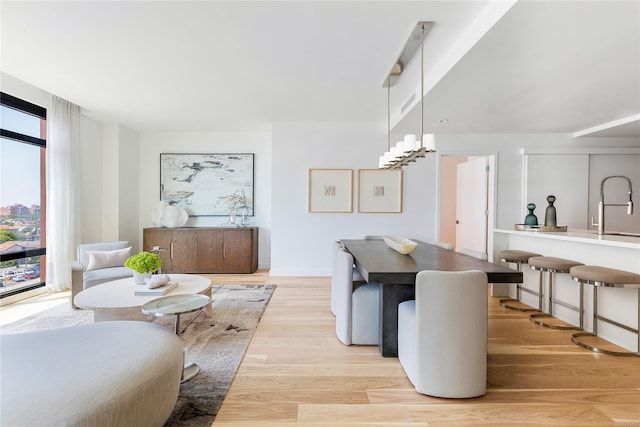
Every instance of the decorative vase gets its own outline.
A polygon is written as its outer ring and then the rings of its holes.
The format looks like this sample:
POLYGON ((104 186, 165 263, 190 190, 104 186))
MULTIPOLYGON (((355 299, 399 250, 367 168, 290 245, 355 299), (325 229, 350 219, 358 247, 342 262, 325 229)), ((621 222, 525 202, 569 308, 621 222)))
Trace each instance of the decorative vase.
POLYGON ((241 225, 243 226, 247 226, 249 221, 248 211, 248 207, 246 206, 242 206, 241 215, 241 225))
POLYGON ((556 197, 553 195, 549 195, 546 200, 549 204, 546 209, 545 213, 545 217, 544 226, 555 227, 557 226, 556 213, 556 207, 552 204, 556 201, 556 197))
POLYGON ((530 202, 527 206, 528 211, 529 209, 529 213, 525 218, 525 225, 533 226, 537 226, 538 225, 538 221, 537 217, 533 213, 536 207, 536 205, 530 202))
POLYGON ((152 273, 150 272, 140 273, 136 271, 133 271, 133 279, 135 284, 138 285, 144 285, 146 281, 143 281, 147 278, 151 278, 152 277, 152 273))
POLYGON ((232 207, 231 207, 229 212, 228 223, 229 225, 233 225, 236 224, 236 213, 235 206, 234 206, 232 207))

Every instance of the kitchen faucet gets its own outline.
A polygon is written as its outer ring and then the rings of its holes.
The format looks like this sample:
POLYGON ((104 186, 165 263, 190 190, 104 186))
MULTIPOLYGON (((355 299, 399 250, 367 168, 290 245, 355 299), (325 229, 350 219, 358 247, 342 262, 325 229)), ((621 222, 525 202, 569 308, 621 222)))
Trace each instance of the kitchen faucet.
POLYGON ((605 234, 605 206, 627 206, 627 215, 633 215, 632 185, 631 181, 628 177, 615 175, 613 176, 609 176, 605 178, 601 181, 600 196, 600 200, 598 206, 598 222, 597 224, 593 222, 593 216, 591 226, 593 227, 597 226, 598 230, 596 234, 601 235, 605 234), (629 193, 628 191, 629 199, 626 204, 605 204, 604 199, 604 184, 607 180, 613 178, 618 178, 627 180, 629 187, 629 193))

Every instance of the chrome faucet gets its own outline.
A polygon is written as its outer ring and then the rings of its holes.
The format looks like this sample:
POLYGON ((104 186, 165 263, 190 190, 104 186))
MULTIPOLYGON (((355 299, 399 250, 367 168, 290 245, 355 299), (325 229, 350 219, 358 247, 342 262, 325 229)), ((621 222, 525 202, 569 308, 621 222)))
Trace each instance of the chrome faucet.
POLYGON ((615 175, 604 178, 601 182, 600 200, 598 206, 598 223, 594 223, 592 217, 592 227, 597 226, 598 230, 596 234, 601 235, 605 234, 605 206, 626 206, 628 215, 633 215, 632 185, 631 181, 628 177, 615 175), (604 199, 604 184, 607 180, 613 178, 618 178, 627 180, 629 187, 629 193, 628 191, 629 199, 626 204, 605 204, 604 199))

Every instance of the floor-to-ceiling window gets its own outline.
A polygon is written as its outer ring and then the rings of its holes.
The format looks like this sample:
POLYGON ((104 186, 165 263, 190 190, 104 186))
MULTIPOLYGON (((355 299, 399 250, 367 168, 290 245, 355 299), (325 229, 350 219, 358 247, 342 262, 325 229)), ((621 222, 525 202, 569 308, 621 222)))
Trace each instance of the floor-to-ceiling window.
POLYGON ((46 242, 45 243, 46 175, 46 109, 5 93, 0 93, 0 302, 13 301, 21 296, 29 296, 38 291, 44 291, 46 242))

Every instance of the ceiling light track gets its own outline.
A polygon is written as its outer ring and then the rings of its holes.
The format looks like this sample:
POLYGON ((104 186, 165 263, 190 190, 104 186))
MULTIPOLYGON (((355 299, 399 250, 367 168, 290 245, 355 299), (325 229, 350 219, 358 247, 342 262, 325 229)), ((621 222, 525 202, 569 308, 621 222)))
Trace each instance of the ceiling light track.
POLYGON ((435 151, 435 142, 433 134, 424 134, 424 36, 434 23, 431 22, 418 22, 414 28, 400 56, 393 66, 383 86, 387 88, 387 112, 388 150, 379 159, 378 167, 382 169, 398 169, 426 156, 426 153, 435 151), (402 141, 397 142, 395 146, 391 146, 390 133, 390 89, 400 75, 406 63, 414 56, 418 48, 420 48, 420 104, 421 112, 420 135, 422 135, 422 141, 417 140, 416 135, 406 135, 402 141))

